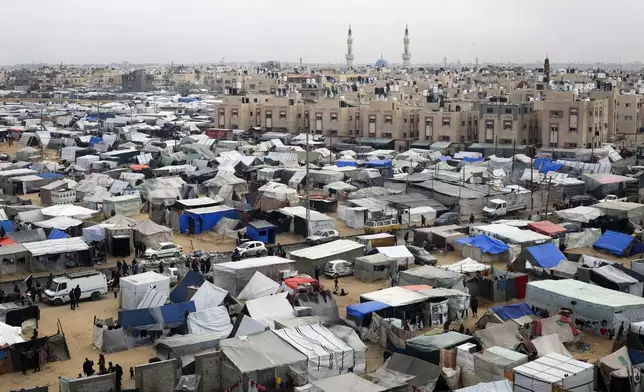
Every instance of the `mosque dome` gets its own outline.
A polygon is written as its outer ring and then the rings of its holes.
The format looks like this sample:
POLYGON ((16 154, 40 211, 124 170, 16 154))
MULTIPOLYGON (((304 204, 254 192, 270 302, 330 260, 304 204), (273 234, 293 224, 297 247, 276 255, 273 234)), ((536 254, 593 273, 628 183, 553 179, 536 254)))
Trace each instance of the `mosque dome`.
POLYGON ((382 57, 376 61, 375 66, 377 68, 388 68, 389 66, 388 61, 382 57))

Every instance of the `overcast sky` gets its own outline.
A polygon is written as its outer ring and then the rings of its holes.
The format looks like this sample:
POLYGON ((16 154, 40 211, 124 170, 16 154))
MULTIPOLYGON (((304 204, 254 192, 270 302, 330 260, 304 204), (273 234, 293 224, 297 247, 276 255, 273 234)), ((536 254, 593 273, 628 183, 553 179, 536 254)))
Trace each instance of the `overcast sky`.
POLYGON ((391 63, 401 63, 403 30, 407 23, 410 29, 412 64, 448 61, 473 62, 477 56, 481 62, 526 62, 541 61, 547 52, 553 62, 626 62, 644 59, 643 28, 644 1, 628 0, 416 0, 402 1, 380 0, 245 0, 0 0, 0 11, 3 15, 0 25, 0 64, 43 62, 52 63, 106 63, 115 62, 194 63, 226 61, 262 61, 266 60, 297 61, 301 56, 305 63, 340 63, 345 61, 347 27, 353 26, 355 63, 372 63, 382 55, 391 63))

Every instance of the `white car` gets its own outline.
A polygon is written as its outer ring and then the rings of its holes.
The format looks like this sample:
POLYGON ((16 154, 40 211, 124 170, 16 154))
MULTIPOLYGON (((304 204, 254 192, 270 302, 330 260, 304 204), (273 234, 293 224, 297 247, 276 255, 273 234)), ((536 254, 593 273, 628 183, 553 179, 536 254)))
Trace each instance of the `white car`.
POLYGON ((332 241, 338 239, 339 235, 338 231, 334 230, 319 230, 314 233, 306 239, 307 243, 310 244, 316 245, 332 241))
POLYGON ((249 241, 244 243, 243 243, 236 248, 235 249, 239 254, 243 259, 243 257, 254 256, 259 255, 264 256, 268 253, 264 243, 260 241, 249 241))
POLYGON ((71 291, 78 286, 81 291, 80 299, 85 299, 89 298, 93 300, 98 300, 103 295, 107 294, 108 288, 106 276, 102 273, 91 269, 90 271, 71 273, 53 279, 51 287, 45 290, 41 299, 45 302, 58 306, 62 305, 70 300, 69 296, 71 291))
POLYGON ((162 242, 155 248, 147 248, 143 257, 155 260, 159 258, 172 257, 179 257, 183 251, 182 247, 174 243, 170 242, 162 242))
POLYGON ((325 264, 324 273, 325 275, 332 278, 344 276, 351 276, 354 272, 354 268, 353 264, 347 261, 343 260, 333 260, 329 261, 325 264))

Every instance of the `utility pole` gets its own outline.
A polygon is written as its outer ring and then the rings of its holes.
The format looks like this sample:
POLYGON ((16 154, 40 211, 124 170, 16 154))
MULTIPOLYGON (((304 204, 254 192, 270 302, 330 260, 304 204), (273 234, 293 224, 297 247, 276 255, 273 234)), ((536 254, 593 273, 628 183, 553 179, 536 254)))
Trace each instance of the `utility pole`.
POLYGON ((512 157, 511 176, 511 180, 514 180, 514 167, 515 157, 516 143, 516 139, 513 139, 513 146, 512 157))
POLYGON ((307 230, 306 228, 307 237, 311 234, 309 233, 310 211, 310 190, 309 185, 310 187, 309 174, 309 134, 310 130, 306 134, 306 150, 305 165, 306 163, 305 171, 305 175, 306 185, 305 192, 306 212, 307 230))

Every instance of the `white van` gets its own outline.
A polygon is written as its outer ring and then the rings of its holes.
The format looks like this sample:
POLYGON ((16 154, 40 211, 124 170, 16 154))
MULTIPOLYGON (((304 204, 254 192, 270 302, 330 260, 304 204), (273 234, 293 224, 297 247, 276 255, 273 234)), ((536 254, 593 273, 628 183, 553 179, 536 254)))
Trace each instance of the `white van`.
POLYGON ((69 302, 69 297, 70 291, 78 285, 81 290, 81 299, 91 298, 93 300, 99 299, 102 295, 107 294, 108 290, 107 279, 103 273, 94 270, 67 274, 53 279, 52 287, 44 291, 43 301, 57 306, 69 302))

